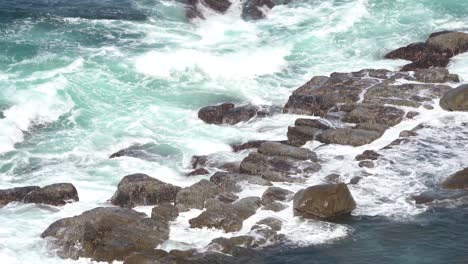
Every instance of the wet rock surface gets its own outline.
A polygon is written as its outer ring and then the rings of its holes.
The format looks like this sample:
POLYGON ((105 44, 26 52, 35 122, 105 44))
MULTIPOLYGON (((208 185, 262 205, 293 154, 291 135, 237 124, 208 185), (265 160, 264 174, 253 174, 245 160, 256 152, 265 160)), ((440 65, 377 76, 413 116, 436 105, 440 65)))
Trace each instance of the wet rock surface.
POLYGON ((124 260, 135 252, 152 250, 159 244, 168 239, 169 235, 169 227, 165 222, 150 218, 146 218, 145 214, 128 209, 115 207, 109 208, 100 207, 86 212, 78 216, 62 219, 55 222, 41 234, 41 238, 50 238, 49 242, 58 248, 57 254, 62 257, 66 258, 77 259, 81 257, 90 258, 97 261, 103 261, 124 260))
POLYGON ((0 206, 6 205, 7 204, 11 202, 23 202, 25 196, 31 192, 37 190, 41 189, 40 188, 39 186, 28 186, 24 187, 19 187, 8 189, 4 189, 0 190, 0 206))
POLYGON ((225 103, 220 105, 214 106, 208 106, 200 109, 198 113, 198 117, 206 123, 211 124, 218 124, 216 125, 225 124, 234 125, 239 123, 248 121, 257 115, 261 108, 252 105, 236 106, 231 103, 225 103))
POLYGON ((220 192, 220 187, 214 183, 208 180, 202 180, 196 183, 189 187, 181 189, 177 194, 175 201, 176 206, 180 212, 191 210, 190 209, 204 209, 204 204, 207 199, 219 194, 220 192))
POLYGON ((76 188, 72 184, 68 183, 59 183, 57 184, 52 184, 36 190, 34 190, 25 196, 23 202, 25 203, 48 204, 57 206, 61 205, 65 205, 66 203, 79 201, 78 194, 76 188))
POLYGON ((455 89, 449 91, 444 94, 440 101, 440 105, 444 110, 453 111, 468 111, 468 85, 465 84, 460 86, 455 89))
POLYGON ((144 174, 133 174, 123 177, 118 186, 118 189, 110 200, 113 205, 130 208, 142 205, 155 205, 163 203, 170 203, 174 202, 177 194, 181 188, 161 181, 144 174))
POLYGON ((162 204, 157 206, 152 209, 151 218, 156 219, 158 219, 166 222, 173 221, 179 216, 179 212, 176 206, 175 206, 171 204, 162 204))
POLYGON ((466 168, 450 176, 445 180, 442 183, 442 187, 446 189, 464 189, 468 188, 468 168, 466 168))
POLYGON ((271 0, 248 0, 246 1, 245 1, 242 7, 242 13, 241 15, 244 20, 257 20, 262 19, 266 17, 266 13, 275 6, 275 3, 271 0))

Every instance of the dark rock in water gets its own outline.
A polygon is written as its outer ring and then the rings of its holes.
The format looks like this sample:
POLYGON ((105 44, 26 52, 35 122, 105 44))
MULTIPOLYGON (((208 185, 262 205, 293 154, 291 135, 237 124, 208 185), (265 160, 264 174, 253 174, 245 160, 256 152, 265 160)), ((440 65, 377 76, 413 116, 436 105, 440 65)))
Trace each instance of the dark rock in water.
POLYGON ((210 173, 209 171, 203 168, 199 168, 187 174, 187 176, 193 176, 206 175, 210 173))
POLYGON ((208 106, 203 108, 199 110, 198 115, 198 117, 206 123, 211 124, 222 124, 223 120, 223 117, 230 109, 234 108, 234 104, 230 103, 226 103, 216 106, 208 106))
POLYGON ((152 209, 151 218, 157 219, 168 222, 170 221, 174 221, 179 215, 179 213, 177 209, 174 205, 170 204, 162 204, 157 206, 152 209))
POLYGON ((314 140, 316 135, 322 130, 319 129, 314 127, 304 126, 297 126, 293 127, 289 126, 288 129, 287 135, 288 139, 288 144, 298 147, 305 145, 308 141, 314 140))
POLYGON ((234 152, 238 152, 247 149, 256 148, 260 147, 260 145, 267 141, 263 140, 252 140, 254 141, 249 141, 245 143, 240 144, 236 144, 232 145, 231 146, 234 152))
POLYGON ((204 155, 200 156, 193 156, 191 160, 192 168, 195 169, 200 168, 204 166, 208 163, 208 156, 204 155))
POLYGON ((271 157, 258 153, 251 153, 241 162, 240 169, 241 173, 245 173, 260 176, 270 181, 294 181, 294 178, 289 177, 292 174, 296 174, 300 172, 295 163, 292 159, 285 157, 271 157))
POLYGON ((357 176, 353 177, 350 181, 349 184, 354 185, 358 184, 362 178, 363 177, 357 176))
POLYGON ((273 8, 275 5, 273 1, 271 0, 248 0, 244 2, 242 9, 242 18, 245 20, 257 20, 265 18, 266 14, 266 12, 273 8))
POLYGON ((433 202, 435 199, 435 197, 430 195, 422 194, 418 194, 420 195, 415 195, 411 197, 414 200, 415 204, 427 204, 433 202))
POLYGON ((453 111, 468 111, 468 85, 466 84, 451 90, 444 94, 440 101, 440 105, 444 110, 453 111))
POLYGON ((272 217, 268 217, 268 218, 263 219, 257 222, 256 225, 265 225, 269 227, 273 230, 276 231, 280 231, 282 227, 283 222, 277 218, 272 217))
POLYGON ((268 210, 272 211, 277 212, 281 211, 287 208, 287 206, 280 202, 273 202, 268 204, 263 207, 262 206, 262 210, 268 210))
POLYGON ((149 250, 141 252, 137 252, 132 254, 127 258, 125 260, 122 264, 151 264, 158 263, 157 261, 162 259, 168 256, 170 254, 166 252, 166 251, 158 249, 151 249, 153 250, 149 250))
POLYGON ((437 34, 430 37, 426 42, 429 45, 441 48, 443 50, 447 50, 453 54, 453 56, 463 53, 468 51, 468 34, 461 32, 447 32, 444 34, 437 34))
POLYGON ((228 162, 226 163, 225 163, 220 166, 219 165, 219 169, 227 172, 238 173, 240 172, 240 162, 228 162))
POLYGON ((448 70, 444 68, 432 68, 430 69, 424 69, 418 70, 415 72, 415 76, 416 80, 421 82, 428 83, 437 83, 454 82, 458 82, 460 81, 458 75, 454 74, 450 74, 448 70))
POLYGON ((258 110, 257 108, 251 105, 247 105, 245 106, 241 106, 233 108, 227 111, 224 115, 222 119, 222 123, 224 124, 228 124, 232 125, 248 121, 253 118, 256 114, 258 110))
POLYGON ((276 142, 264 142, 258 149, 258 153, 269 156, 279 156, 288 157, 300 160, 307 160, 318 161, 316 153, 315 153, 308 149, 304 148, 300 148, 280 143, 276 142))
POLYGON ((294 211, 298 214, 308 218, 315 218, 327 220, 335 218, 342 215, 346 215, 356 208, 356 203, 345 183, 338 184, 329 184, 312 186, 297 192, 294 198, 294 211))
POLYGON ((421 114, 420 113, 415 111, 410 111, 406 114, 406 118, 412 119, 417 116, 421 114))
POLYGON ((271 182, 259 176, 246 174, 233 173, 221 172, 216 172, 209 180, 214 183, 220 187, 223 192, 238 192, 242 191, 240 184, 242 182, 247 182, 251 184, 266 186, 272 186, 271 182))
POLYGON ((335 173, 331 174, 330 174, 325 177, 325 180, 329 183, 339 183, 340 181, 340 175, 335 173))
POLYGON ((418 135, 418 133, 413 131, 405 130, 401 132, 400 131, 399 137, 413 137, 418 135))
POLYGON ((447 55, 435 54, 433 55, 429 55, 421 59, 406 65, 402 67, 401 71, 412 71, 420 69, 426 69, 432 67, 445 67, 449 64, 450 60, 450 59, 445 56, 447 55))
POLYGON ((324 119, 312 119, 298 118, 300 119, 296 119, 295 124, 297 126, 304 126, 311 127, 319 129, 324 129, 322 130, 331 129, 332 127, 332 125, 326 122, 328 121, 324 119))
POLYGON ((365 145, 371 143, 380 137, 383 134, 375 131, 359 129, 343 128, 338 129, 334 129, 326 130, 319 134, 318 134, 316 139, 320 142, 328 144, 335 144, 356 146, 360 146, 365 145))
POLYGON ((187 211, 191 209, 203 209, 206 200, 220 193, 220 187, 214 183, 210 181, 206 180, 202 180, 189 187, 181 189, 177 194, 175 202, 177 209, 182 212, 187 211))
POLYGON ((207 210, 203 212, 197 217, 189 220, 190 226, 193 228, 204 228, 202 227, 222 229, 226 232, 236 232, 241 230, 243 221, 253 215, 261 205, 261 200, 257 197, 246 197, 233 204, 228 204, 213 200, 210 200, 210 203, 207 202, 206 206, 207 210))
POLYGON ((377 151, 370 150, 366 150, 361 154, 356 156, 355 158, 357 161, 368 160, 375 160, 379 159, 382 155, 376 152, 377 151))
POLYGON ((271 204, 273 202, 277 201, 286 202, 292 200, 294 193, 291 191, 278 187, 269 187, 263 194, 261 198, 262 199, 262 203, 265 205, 271 204))
POLYGON ((359 167, 364 168, 374 168, 375 166, 374 162, 369 160, 363 160, 365 161, 360 161, 358 165, 359 167))
POLYGON ((395 107, 390 106, 386 106, 366 104, 347 104, 343 105, 340 105, 330 111, 339 111, 347 113, 343 116, 342 121, 351 123, 364 124, 362 123, 380 124, 388 126, 392 126, 396 125, 401 122, 404 116, 405 112, 402 110, 395 107))
POLYGON ((25 196, 23 202, 27 203, 46 204, 58 206, 60 205, 64 205, 69 202, 74 202, 79 201, 78 194, 76 188, 72 184, 68 183, 60 183, 56 184, 49 185, 44 187, 33 191, 29 193, 25 196))
POLYGON ((213 10, 217 11, 218 12, 223 13, 227 11, 231 5, 231 2, 227 0, 202 0, 202 3, 213 10))
POLYGON ((142 205, 157 205, 163 203, 170 203, 174 202, 177 194, 181 188, 161 181, 144 174, 133 174, 123 177, 118 186, 118 189, 110 200, 112 204, 129 208, 142 205))
POLYGON ((122 149, 110 155, 110 159, 122 157, 126 156, 127 157, 131 157, 149 161, 156 161, 164 157, 168 157, 180 154, 179 150, 169 145, 163 144, 158 145, 153 143, 149 143, 145 144, 136 144, 124 149, 122 149))
POLYGON ((34 191, 38 190, 41 188, 38 186, 29 186, 25 187, 19 187, 10 189, 6 189, 0 190, 0 206, 6 205, 7 204, 11 202, 23 202, 25 196, 31 192, 34 191))
POLYGON ((450 176, 444 181, 442 183, 442 187, 446 189, 464 189, 468 188, 468 168, 466 168, 450 176))
POLYGON ((238 236, 229 238, 220 237, 220 238, 213 239, 208 247, 211 251, 218 251, 222 252, 226 254, 233 254, 233 249, 236 247, 250 247, 253 245, 254 241, 254 237, 246 235, 242 236, 238 236))
POLYGON ((115 260, 122 261, 136 252, 140 252, 152 250, 158 245, 169 238, 169 228, 167 223, 156 219, 147 218, 145 214, 128 209, 115 207, 109 208, 100 207, 86 212, 78 216, 66 218, 56 221, 45 230, 41 235, 42 238, 52 238, 48 241, 58 247, 57 254, 61 257, 66 258, 77 259, 81 257, 90 258, 96 261, 102 261, 111 262, 115 260))
MULTIPOLYGON (((414 62, 423 60, 429 57, 437 57, 441 56, 445 58, 453 56, 451 53, 440 48, 435 46, 429 45, 426 43, 421 42, 419 43, 414 43, 407 46, 395 50, 385 55, 385 59, 400 59, 412 61, 414 62)), ((446 66, 441 66, 444 67, 446 66)))

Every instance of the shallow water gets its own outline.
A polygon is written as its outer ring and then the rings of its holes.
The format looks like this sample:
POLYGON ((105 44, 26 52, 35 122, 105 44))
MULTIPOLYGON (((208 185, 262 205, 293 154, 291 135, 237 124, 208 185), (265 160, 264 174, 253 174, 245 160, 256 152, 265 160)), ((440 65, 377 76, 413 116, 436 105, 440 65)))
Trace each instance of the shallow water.
MULTIPOLYGON (((298 116, 282 115, 232 127, 206 125, 195 116, 200 107, 227 101, 282 106, 293 90, 315 75, 326 75, 335 71, 347 72, 364 68, 396 69, 406 62, 381 59, 385 52, 409 43, 423 40, 434 30, 468 30, 468 1, 417 0, 411 1, 357 0, 295 1, 287 6, 276 6, 264 21, 245 22, 240 19, 239 3, 234 5, 225 16, 206 11, 207 20, 187 23, 182 5, 174 1, 138 0, 76 1, 0 0, 0 188, 68 182, 73 183, 79 191, 80 202, 57 208, 47 208, 13 203, 0 210, 0 258, 8 263, 71 263, 75 261, 57 259, 38 236, 53 221, 102 205, 111 197, 123 175, 141 172, 180 186, 189 186, 203 177, 186 178, 190 156, 217 153, 221 159, 237 160, 247 153, 231 154, 229 144, 253 139, 285 139, 287 126, 298 116), (132 144, 150 142, 161 147, 153 154, 158 157, 153 162, 130 158, 108 159, 109 155, 132 144)), ((407 197, 428 190, 436 190, 437 183, 450 174, 468 165, 465 155, 467 149, 466 124, 468 117, 464 114, 449 114, 438 109, 427 111, 415 120, 404 122, 373 144, 360 148, 330 146, 317 149, 319 157, 333 160, 323 165, 323 170, 304 185, 279 185, 295 191, 309 184, 321 183, 327 173, 338 172, 347 180, 364 172, 351 159, 365 149, 383 147, 397 137, 400 130, 411 129, 424 120, 430 123, 429 128, 423 129, 415 142, 386 152, 386 157, 395 163, 384 160, 358 185, 350 188, 359 205, 354 215, 365 220, 354 223, 331 224, 295 219, 288 209, 275 216, 288 221, 283 230, 292 242, 290 247, 328 244, 316 252, 316 246, 291 251, 287 256, 297 255, 305 261, 318 253, 319 263, 336 262, 356 245, 362 245, 362 251, 353 251, 353 263, 365 263, 373 244, 361 242, 368 236, 376 242, 392 229, 417 228, 419 219, 434 219, 434 223, 456 223, 467 216, 465 207, 441 214, 413 204, 407 197)), ((187 221, 194 211, 181 216, 171 229, 171 239, 162 248, 203 248, 211 239, 225 234, 214 230, 189 231, 187 221)), ((381 244, 374 256, 387 251, 381 262, 393 263, 393 257, 408 242, 418 238, 417 231, 411 232, 399 242, 381 244)), ((458 230, 465 233, 454 224, 441 225, 424 235, 425 244, 458 230)), ((468 82, 468 56, 460 55, 448 67, 468 82)), ((422 246, 408 251, 408 258, 398 263, 432 263, 419 261, 427 251, 422 246)), ((264 189, 248 185, 241 196, 259 195, 264 189)), ((445 251, 441 242, 438 252, 441 261, 452 255, 451 245, 445 251)), ((243 232, 265 215, 259 214, 247 220, 243 232)), ((274 256, 276 263, 287 263, 285 259, 274 256)), ((460 256, 468 254, 460 247, 460 256)))

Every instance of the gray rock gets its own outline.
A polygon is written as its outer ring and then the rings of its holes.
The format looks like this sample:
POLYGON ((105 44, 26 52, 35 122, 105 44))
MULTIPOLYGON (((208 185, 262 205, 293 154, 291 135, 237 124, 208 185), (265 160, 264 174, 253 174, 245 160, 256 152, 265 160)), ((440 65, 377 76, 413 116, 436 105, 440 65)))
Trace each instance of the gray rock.
POLYGON ((338 217, 342 215, 346 215, 356 208, 356 204, 346 184, 342 183, 338 184, 329 184, 312 186, 297 192, 294 198, 294 209, 297 215, 301 215, 304 217, 328 220, 338 217))
POLYGON ((209 174, 209 171, 203 168, 198 168, 187 174, 187 176, 194 176, 205 175, 209 174))
POLYGON ((263 207, 262 206, 262 210, 268 210, 272 211, 277 212, 281 211, 287 208, 288 207, 284 204, 280 202, 273 202, 268 204, 263 207))
POLYGON ((300 148, 280 143, 276 142, 265 142, 258 148, 258 153, 269 156, 281 156, 288 157, 300 160, 307 160, 318 161, 316 153, 315 153, 308 149, 304 148, 300 148))
POLYGON ((378 132, 374 131, 359 129, 343 128, 338 129, 332 129, 323 131, 322 133, 318 134, 316 139, 320 142, 328 144, 335 144, 356 146, 360 146, 365 145, 371 143, 380 137, 382 134, 378 132))
POLYGON ((177 194, 181 188, 161 181, 144 174, 132 174, 124 177, 120 182, 117 190, 110 200, 112 204, 129 208, 142 205, 155 205, 163 203, 173 203, 177 194))
POLYGON ((232 125, 237 124, 241 122, 246 122, 255 117, 258 110, 257 108, 251 105, 247 105, 245 106, 241 106, 233 108, 227 111, 224 115, 222 121, 223 124, 228 124, 232 125))
POLYGON ((238 152, 244 150, 254 148, 259 148, 261 144, 262 144, 267 141, 263 140, 252 140, 254 141, 249 141, 245 143, 239 144, 235 144, 231 145, 232 148, 234 152, 238 152))
POLYGON ((440 101, 440 105, 444 110, 451 111, 468 111, 468 84, 465 84, 451 90, 444 94, 440 101))
MULTIPOLYGON (((215 106, 208 106, 203 108, 199 110, 198 115, 198 117, 206 123, 211 124, 222 124, 224 115, 231 109, 234 108, 234 104, 230 103, 223 103, 223 104, 215 106)), ((213 3, 217 1, 213 0, 213 3)))
POLYGON ((406 118, 412 119, 417 116, 420 115, 419 112, 414 111, 410 111, 406 114, 406 118))
POLYGON ((300 171, 295 164, 294 160, 288 158, 282 157, 272 157, 266 156, 262 154, 253 152, 241 162, 240 169, 241 173, 245 173, 260 176, 270 181, 294 181, 296 180, 288 175, 300 173, 300 171))
POLYGON ((468 187, 468 168, 466 168, 450 176, 444 181, 442 183, 442 187, 446 189, 467 189, 468 187))
POLYGON ((359 176, 356 176, 354 177, 350 180, 349 184, 354 185, 358 184, 361 180, 363 178, 359 176))
POLYGON ((332 125, 327 120, 323 119, 310 119, 300 118, 295 120, 295 126, 304 126, 311 127, 323 130, 330 129, 332 128, 332 125))
POLYGON ((245 182, 252 184, 260 185, 265 186, 272 186, 271 182, 259 176, 254 175, 234 173, 222 172, 216 172, 209 180, 214 183, 220 187, 222 191, 227 193, 234 192, 238 192, 242 191, 240 183, 245 182))
POLYGON ((151 249, 153 250, 149 250, 141 252, 137 252, 132 254, 127 258, 125 260, 123 264, 154 264, 159 262, 156 262, 170 255, 166 251, 158 249, 151 249))
POLYGON ((415 76, 416 80, 421 82, 428 83, 437 83, 454 82, 458 82, 460 81, 458 75, 454 74, 450 74, 448 70, 444 68, 431 68, 429 69, 424 69, 418 70, 415 72, 415 76))
POLYGON ((59 184, 54 184, 46 186, 42 188, 34 190, 25 196, 23 202, 27 203, 46 204, 58 206, 61 205, 65 205, 66 203, 79 201, 78 194, 76 188, 72 184, 68 183, 57 183, 59 184))
POLYGON ((431 37, 425 42, 429 45, 436 46, 444 50, 450 51, 454 56, 461 53, 468 51, 468 34, 461 32, 447 32, 444 34, 439 34, 431 37))
POLYGON ((245 1, 242 7, 242 13, 241 15, 244 20, 257 20, 265 18, 265 16, 266 12, 273 8, 275 5, 273 1, 271 0, 249 0, 245 1))
POLYGON ((167 222, 176 220, 179 215, 178 209, 175 206, 171 204, 162 204, 153 208, 152 211, 151 218, 158 219, 167 222))
POLYGON ((382 155, 376 152, 377 151, 370 150, 366 150, 361 154, 356 156, 355 158, 357 161, 368 160, 375 160, 379 159, 382 155))
POLYGON ((128 209, 115 207, 109 208, 100 207, 86 212, 78 216, 61 219, 55 222, 41 234, 41 238, 50 238, 49 242, 55 245, 58 249, 57 253, 60 257, 65 258, 77 259, 81 257, 90 258, 96 261, 102 261, 111 262, 115 260, 122 261, 136 252, 140 252, 154 249, 159 244, 168 239, 169 235, 169 228, 167 223, 151 218, 146 218, 145 214, 128 209))
POLYGON ((2 206, 7 204, 11 202, 23 202, 25 196, 31 192, 34 191, 38 190, 41 188, 38 186, 28 186, 24 187, 19 187, 8 189, 4 189, 0 190, 0 206, 2 206))
POLYGON ((369 160, 363 160, 365 161, 360 161, 358 165, 359 167, 364 168, 374 168, 375 166, 374 162, 369 160))
POLYGON ((288 129, 287 136, 288 140, 288 144, 298 147, 305 145, 308 141, 310 141, 314 140, 316 136, 321 130, 321 129, 313 127, 307 126, 289 126, 288 129))
POLYGON ((276 218, 272 217, 268 217, 268 218, 263 219, 257 222, 256 225, 265 225, 271 228, 272 230, 276 231, 280 231, 282 227, 283 222, 280 220, 276 218))
POLYGON ((189 187, 181 189, 176 196, 175 203, 178 210, 182 212, 187 211, 191 209, 203 209, 205 201, 209 198, 216 196, 220 193, 220 187, 214 183, 208 180, 202 180, 189 187))
POLYGON ((262 198, 262 203, 265 205, 271 204, 271 203, 276 201, 285 202, 292 200, 294 193, 291 191, 278 187, 270 187, 263 193, 262 198))
POLYGON ((330 183, 339 183, 340 181, 340 175, 335 173, 331 174, 330 174, 325 177, 325 180, 330 183))

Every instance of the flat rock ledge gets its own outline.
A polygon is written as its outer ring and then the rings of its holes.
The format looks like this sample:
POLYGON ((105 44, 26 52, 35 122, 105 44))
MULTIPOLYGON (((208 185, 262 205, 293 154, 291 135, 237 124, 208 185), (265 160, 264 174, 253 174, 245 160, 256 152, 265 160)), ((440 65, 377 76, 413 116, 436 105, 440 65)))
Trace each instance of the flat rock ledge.
POLYGON ((75 202, 79 201, 78 194, 76 188, 72 184, 68 183, 58 183, 56 184, 48 185, 41 188, 38 186, 33 186, 19 187, 10 189, 6 189, 0 190, 0 206, 5 205, 11 202, 20 202, 27 203, 44 204, 58 206, 64 205, 71 202, 75 202))

